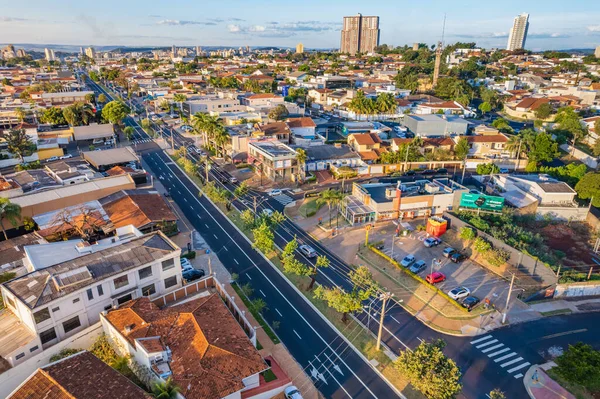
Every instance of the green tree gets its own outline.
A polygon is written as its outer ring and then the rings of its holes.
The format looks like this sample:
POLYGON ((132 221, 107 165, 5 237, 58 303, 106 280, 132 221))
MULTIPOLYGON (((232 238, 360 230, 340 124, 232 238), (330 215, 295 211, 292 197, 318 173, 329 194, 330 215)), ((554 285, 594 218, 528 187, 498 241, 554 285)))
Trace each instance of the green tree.
POLYGON ((488 394, 489 398, 490 399, 506 399, 504 392, 499 389, 494 389, 488 394))
POLYGON ((342 322, 345 323, 348 321, 347 317, 348 313, 362 310, 362 299, 352 292, 349 293, 338 287, 331 288, 327 288, 320 284, 314 291, 314 297, 326 301, 328 306, 336 310, 337 312, 342 313, 342 322))
POLYGON ((498 174, 500 170, 500 168, 496 165, 492 163, 484 163, 482 164, 478 164, 476 168, 476 173, 480 175, 485 175, 498 174))
POLYGON ((490 103, 486 102, 482 102, 479 106, 478 108, 482 113, 484 115, 492 110, 492 107, 490 103))
POLYGON ((349 272, 349 277, 354 286, 353 293, 355 295, 363 301, 371 297, 377 292, 378 286, 373 277, 368 267, 364 266, 360 266, 353 270, 349 272))
POLYGON ((319 198, 317 200, 317 205, 321 207, 324 203, 328 205, 329 215, 329 226, 331 229, 332 223, 332 219, 331 212, 332 206, 334 206, 342 195, 338 190, 329 189, 323 191, 319 194, 319 198))
POLYGON ((123 132, 129 141, 133 136, 135 131, 133 127, 129 126, 128 126, 123 129, 123 132))
POLYGON ((130 111, 129 108, 122 103, 118 101, 112 101, 107 103, 102 110, 102 117, 106 120, 114 124, 120 124, 130 111))
POLYGON ((310 274, 311 278, 311 281, 308 287, 308 290, 312 290, 318 274, 318 270, 321 268, 327 268, 330 266, 330 262, 328 258, 325 256, 318 256, 314 266, 310 274))
POLYGON ((175 399, 179 397, 179 393, 180 389, 179 389, 170 376, 166 381, 158 381, 153 383, 152 388, 152 394, 154 398, 159 399, 175 399))
POLYGON ((492 123, 492 126, 499 130, 500 132, 512 134, 513 133, 513 129, 512 128, 506 120, 502 118, 497 118, 499 119, 495 119, 492 123))
POLYGON ((103 104, 107 102, 107 99, 105 95, 101 93, 101 95, 100 93, 97 99, 98 103, 99 103, 103 104))
POLYGON ((43 113, 40 118, 43 123, 47 123, 55 125, 62 125, 67 123, 63 115, 63 111, 57 107, 50 107, 45 109, 43 113))
POLYGON ((587 388, 593 387, 598 388, 600 379, 600 351, 594 350, 592 346, 580 342, 573 345, 569 345, 568 349, 560 356, 555 359, 557 365, 556 372, 571 383, 581 385, 587 388))
POLYGON ((422 342, 414 351, 406 350, 401 353, 394 363, 394 367, 404 376, 408 379, 413 386, 430 399, 451 399, 456 397, 462 388, 460 382, 461 374, 459 369, 453 360, 444 355, 443 350, 446 344, 443 340, 439 340, 431 342, 422 342))
POLYGON ((587 129, 582 126, 579 115, 574 111, 572 107, 563 107, 558 110, 554 121, 558 124, 560 130, 568 132, 573 139, 573 147, 576 143, 587 135, 587 129))
POLYGON ((268 309, 266 302, 261 298, 258 298, 251 301, 250 306, 253 313, 260 314, 266 309, 268 309))
POLYGON ((273 232, 271 228, 267 222, 263 221, 260 225, 252 230, 254 238, 253 246, 265 254, 269 254, 274 248, 274 236, 273 232))
POLYGON ((4 236, 4 240, 9 240, 8 239, 4 224, 4 219, 8 220, 13 227, 17 227, 18 223, 21 218, 21 209, 20 205, 10 202, 8 198, 0 197, 0 227, 4 236))
POLYGON ((296 149, 296 155, 295 157, 298 164, 298 168, 300 177, 304 180, 305 168, 305 163, 307 159, 307 154, 305 150, 301 148, 297 148, 299 149, 296 149))
POLYGON ((245 209, 247 210, 242 211, 240 215, 240 218, 244 224, 244 225, 246 229, 251 229, 255 227, 255 218, 254 213, 249 209, 245 209))
POLYGON ((295 236, 294 239, 293 239, 287 243, 286 244, 282 253, 282 259, 284 259, 291 256, 293 257, 298 248, 298 244, 297 239, 295 236))
POLYGON ((249 190, 248 184, 244 181, 240 183, 240 185, 235 188, 234 193, 235 197, 237 198, 241 198, 248 194, 249 190))
POLYGON ((15 108, 14 112, 20 122, 23 122, 25 119, 27 114, 25 110, 23 108, 19 107, 15 108))
POLYGON ((454 154, 457 159, 461 160, 465 160, 470 150, 469 144, 467 139, 463 137, 461 137, 458 141, 456 145, 454 147, 454 154))
POLYGON ((553 109, 550 103, 543 103, 534 111, 536 118, 540 120, 544 120, 548 118, 549 118, 552 113, 553 109))
POLYGON ((600 207, 600 172, 589 172, 583 176, 575 186, 575 190, 579 198, 584 199, 588 199, 593 198, 592 205, 596 207, 600 207))
POLYGON ((7 148, 9 152, 19 157, 21 163, 23 163, 25 156, 29 156, 35 151, 36 147, 34 143, 30 141, 29 137, 26 133, 24 129, 12 129, 5 131, 0 131, 0 141, 4 141, 7 145, 7 148))
POLYGON ((182 109, 182 103, 186 101, 187 101, 187 96, 178 93, 174 95, 174 101, 178 103, 179 105, 180 111, 184 111, 182 109))
POLYGON ((473 240, 476 236, 475 230, 469 227, 465 226, 464 226, 462 227, 461 227, 459 235, 461 239, 468 241, 469 241, 473 240))
POLYGON ((273 120, 277 121, 285 119, 289 114, 289 112, 285 106, 286 105, 280 104, 270 110, 268 114, 268 117, 273 120))

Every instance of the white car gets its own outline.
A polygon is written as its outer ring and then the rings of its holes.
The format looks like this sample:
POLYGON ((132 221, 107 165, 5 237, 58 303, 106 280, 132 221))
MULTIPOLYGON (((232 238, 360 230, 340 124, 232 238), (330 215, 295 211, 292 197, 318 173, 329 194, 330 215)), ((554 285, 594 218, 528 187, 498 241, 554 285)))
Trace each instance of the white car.
POLYGON ((284 394, 286 399, 303 399, 301 394, 300 393, 300 392, 296 386, 289 386, 284 390, 284 394))
POLYGON ((448 294, 452 299, 457 300, 463 298, 464 298, 470 295, 470 291, 468 288, 460 286, 453 289, 448 292, 448 294))
POLYGON ((317 253, 313 248, 308 245, 301 245, 299 248, 300 252, 304 254, 305 256, 309 258, 313 258, 317 256, 317 253))
POLYGON ((262 214, 270 217, 271 216, 273 215, 273 211, 270 209, 263 209, 262 214))
POLYGON ((282 190, 278 189, 273 189, 268 192, 268 195, 274 197, 282 194, 282 190))
POLYGON ((192 266, 190 261, 186 258, 180 258, 181 267, 183 271, 193 269, 193 266, 192 266))
POLYGON ((229 180, 230 183, 233 184, 237 183, 238 182, 237 178, 233 177, 230 177, 229 180))
POLYGON ((403 258, 401 262, 400 261, 401 266, 409 268, 416 260, 416 258, 412 255, 407 255, 407 256, 403 258))
POLYGON ((64 159, 68 159, 73 157, 73 155, 71 154, 67 154, 65 155, 64 155, 58 158, 62 160, 64 159))
POLYGON ((53 156, 45 160, 48 162, 51 162, 59 160, 59 157, 57 156, 53 156))

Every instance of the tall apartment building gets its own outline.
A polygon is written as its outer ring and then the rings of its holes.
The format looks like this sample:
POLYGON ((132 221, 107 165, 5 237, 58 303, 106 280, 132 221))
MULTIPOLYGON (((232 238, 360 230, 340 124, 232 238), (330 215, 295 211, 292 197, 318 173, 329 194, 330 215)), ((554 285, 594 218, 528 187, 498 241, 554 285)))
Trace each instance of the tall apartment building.
POLYGON ((528 19, 530 14, 524 13, 514 18, 514 22, 509 35, 507 46, 507 50, 514 51, 512 50, 523 49, 525 46, 529 25, 528 19))
POLYGON ((53 49, 51 49, 45 48, 45 57, 47 61, 54 61, 55 59, 55 54, 53 49))
POLYGON ((85 49, 85 54, 88 58, 93 59, 96 57, 96 52, 94 48, 93 47, 89 47, 85 49))
POLYGON ((301 54, 304 53, 304 45, 302 43, 298 43, 296 46, 296 52, 297 54, 301 54))
POLYGON ((359 14, 356 16, 344 17, 341 35, 341 41, 340 52, 354 55, 359 52, 364 53, 368 53, 373 52, 375 48, 379 45, 380 32, 379 25, 379 16, 363 16, 359 14))
POLYGON ((597 46, 595 50, 595 56, 596 58, 600 58, 600 46, 597 46))

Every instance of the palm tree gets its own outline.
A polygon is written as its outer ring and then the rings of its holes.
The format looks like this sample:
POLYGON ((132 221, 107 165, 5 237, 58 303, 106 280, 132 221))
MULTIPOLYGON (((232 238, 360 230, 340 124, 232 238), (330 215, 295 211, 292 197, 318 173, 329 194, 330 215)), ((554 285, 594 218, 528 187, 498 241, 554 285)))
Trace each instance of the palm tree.
POLYGON ((20 123, 24 122, 26 116, 26 112, 23 108, 19 107, 17 107, 14 111, 15 114, 18 119, 20 123))
POLYGON ((153 396, 157 399, 174 399, 178 397, 179 387, 178 388, 170 377, 166 381, 162 381, 154 383, 152 387, 152 392, 153 396))
POLYGON ((219 124, 214 128, 214 139, 216 148, 221 148, 221 156, 224 158, 226 154, 226 150, 225 146, 229 141, 230 136, 226 129, 223 125, 219 124))
POLYGON ((5 240, 8 240, 4 225, 3 220, 6 219, 14 226, 12 227, 17 227, 18 221, 21 217, 21 209, 20 205, 12 203, 6 198, 0 196, 0 226, 2 230, 5 240))
POLYGON ((337 202, 341 193, 337 190, 327 189, 329 190, 322 191, 317 201, 317 205, 327 204, 329 209, 329 226, 331 229, 331 210, 333 205, 337 204, 337 202))
POLYGON ((307 159, 307 154, 305 150, 301 148, 297 148, 299 149, 296 149, 296 155, 295 157, 298 163, 298 166, 299 174, 303 180, 304 179, 305 171, 305 163, 307 159))
POLYGON ((182 103, 186 101, 187 99, 188 98, 184 95, 178 93, 174 95, 174 101, 178 103, 179 103, 179 105, 180 111, 184 111, 182 109, 182 103))

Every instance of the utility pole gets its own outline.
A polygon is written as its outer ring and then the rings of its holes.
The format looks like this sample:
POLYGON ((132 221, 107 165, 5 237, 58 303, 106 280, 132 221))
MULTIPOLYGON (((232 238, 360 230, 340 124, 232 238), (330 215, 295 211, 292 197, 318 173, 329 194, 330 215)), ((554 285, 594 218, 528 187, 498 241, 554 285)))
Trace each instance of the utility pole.
POLYGON ((509 290, 504 311, 502 318, 502 324, 504 324, 506 319, 509 303, 511 295, 513 288, 515 278, 515 274, 513 272, 512 276, 509 290))
POLYGON ((461 185, 463 184, 466 170, 466 162, 467 156, 464 157, 462 168, 463 166, 461 181, 461 185))
POLYGON ((381 342, 382 331, 384 320, 385 313, 385 309, 387 301, 393 297, 393 293, 387 292, 381 294, 380 298, 382 301, 382 307, 381 311, 379 328, 378 333, 377 339, 376 350, 378 351, 380 350, 381 342))
POLYGON ((522 138, 519 141, 519 146, 518 148, 516 162, 514 170, 516 172, 517 169, 519 165, 520 155, 521 150, 522 138))
POLYGON ((174 141, 173 130, 171 127, 170 131, 171 135, 171 146, 173 150, 175 150, 174 141))
POLYGON ((210 254, 208 260, 209 275, 212 276, 213 274, 212 268, 210 254))

